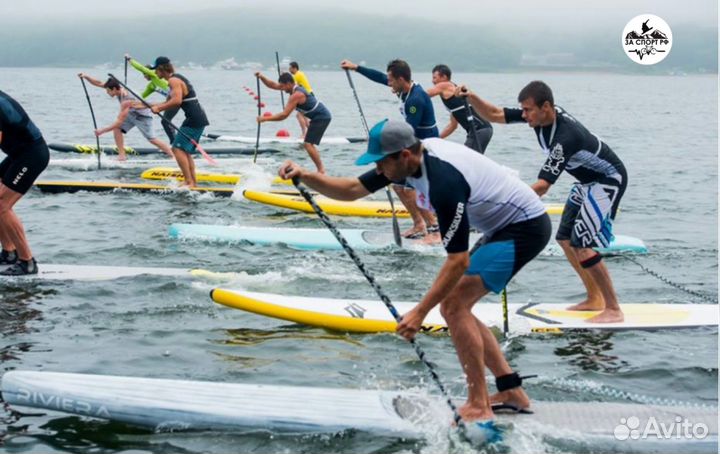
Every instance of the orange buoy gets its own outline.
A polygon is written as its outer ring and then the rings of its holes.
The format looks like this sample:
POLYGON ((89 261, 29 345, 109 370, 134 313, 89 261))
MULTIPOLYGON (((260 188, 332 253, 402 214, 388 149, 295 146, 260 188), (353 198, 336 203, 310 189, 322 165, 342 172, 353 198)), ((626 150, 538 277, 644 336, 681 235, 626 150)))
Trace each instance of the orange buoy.
POLYGON ((264 111, 266 112, 263 112, 262 116, 265 117, 271 117, 272 115, 272 113, 268 111, 264 111))
POLYGON ((289 131, 285 129, 280 129, 282 130, 278 130, 276 134, 276 137, 290 137, 290 135, 289 131))

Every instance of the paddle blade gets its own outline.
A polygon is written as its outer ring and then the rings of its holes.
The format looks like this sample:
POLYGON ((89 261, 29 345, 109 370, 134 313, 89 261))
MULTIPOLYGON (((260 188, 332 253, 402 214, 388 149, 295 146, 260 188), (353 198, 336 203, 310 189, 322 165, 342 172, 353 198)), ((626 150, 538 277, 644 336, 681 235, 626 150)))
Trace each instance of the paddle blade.
POLYGON ((217 162, 201 147, 197 141, 193 140, 191 142, 201 154, 206 161, 212 165, 217 165, 217 162))

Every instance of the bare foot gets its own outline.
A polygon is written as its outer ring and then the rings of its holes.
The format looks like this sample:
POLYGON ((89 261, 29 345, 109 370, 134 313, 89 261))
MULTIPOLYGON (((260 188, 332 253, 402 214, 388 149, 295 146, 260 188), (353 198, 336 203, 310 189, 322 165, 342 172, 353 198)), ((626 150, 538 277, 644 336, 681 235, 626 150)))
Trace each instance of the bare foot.
POLYGON ((606 309, 598 314, 586 320, 591 323, 618 323, 624 321, 624 316, 623 312, 619 309, 606 309))
POLYGON ((117 159, 117 161, 123 162, 121 161, 127 161, 127 159, 126 155, 120 155, 117 159))
POLYGON ((441 241, 440 233, 436 232, 434 233, 428 233, 420 242, 423 244, 428 245, 432 245, 439 244, 441 241))
POLYGON ((490 400, 491 404, 498 404, 502 403, 516 407, 518 409, 529 409, 531 401, 525 391, 520 387, 519 387, 497 393, 490 396, 490 400))
POLYGON ((605 309, 605 303, 602 298, 592 299, 587 299, 580 303, 565 308, 570 311, 601 311, 605 309))
POLYGON ((480 407, 471 405, 469 402, 458 408, 458 412, 462 419, 466 421, 485 420, 494 419, 494 414, 491 409, 487 409, 480 407))
POLYGON ((413 239, 417 239, 418 236, 425 236, 427 233, 426 229, 424 224, 422 225, 416 225, 402 233, 403 238, 409 238, 413 237, 413 239))

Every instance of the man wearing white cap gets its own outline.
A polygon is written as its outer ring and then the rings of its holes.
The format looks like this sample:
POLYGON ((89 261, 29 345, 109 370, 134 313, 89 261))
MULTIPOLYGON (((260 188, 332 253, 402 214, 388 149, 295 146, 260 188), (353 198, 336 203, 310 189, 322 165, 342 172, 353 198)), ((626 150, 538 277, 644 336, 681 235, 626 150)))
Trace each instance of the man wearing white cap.
POLYGON ((416 307, 404 315, 396 331, 407 339, 413 339, 430 310, 440 303, 440 310, 448 325, 461 364, 467 376, 468 400, 459 410, 465 420, 488 420, 493 418, 491 403, 503 403, 521 410, 529 408, 530 400, 521 387, 522 379, 509 367, 492 332, 470 313, 472 306, 489 291, 500 292, 517 272, 547 245, 551 232, 551 223, 539 198, 530 187, 490 159, 463 145, 437 138, 419 140, 414 136, 412 127, 403 122, 383 120, 370 130, 368 151, 355 162, 359 165, 375 163, 376 168, 356 177, 332 177, 307 170, 290 161, 285 162, 278 173, 284 178, 297 177, 310 187, 327 196, 343 200, 354 200, 376 191, 395 181, 408 180, 417 191, 418 206, 435 209, 447 258, 431 287, 416 307), (486 365, 496 377, 497 394, 489 397, 484 374, 486 365), (471 227, 484 233, 484 241, 470 250, 469 237, 471 227))

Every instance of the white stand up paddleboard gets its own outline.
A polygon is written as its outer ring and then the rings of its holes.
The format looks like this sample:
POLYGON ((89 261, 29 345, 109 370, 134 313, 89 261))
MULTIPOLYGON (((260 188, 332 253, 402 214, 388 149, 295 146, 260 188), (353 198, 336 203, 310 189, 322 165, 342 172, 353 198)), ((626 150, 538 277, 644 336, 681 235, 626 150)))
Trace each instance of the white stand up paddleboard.
MULTIPOLYGON (((38 408, 120 422, 162 431, 173 430, 263 430, 285 433, 336 433, 348 430, 356 430, 393 438, 422 439, 450 429, 452 418, 444 401, 437 397, 413 392, 225 383, 11 370, 2 377, 2 397, 10 406, 38 408)), ((496 413, 498 423, 508 425, 510 432, 505 437, 512 437, 512 427, 522 425, 524 430, 537 431, 544 437, 563 439, 569 437, 589 443, 599 443, 613 451, 628 452, 649 443, 653 451, 680 452, 716 452, 718 427, 717 407, 662 406, 599 402, 532 402, 533 414, 496 413), (679 418, 695 424, 704 424, 707 429, 703 438, 619 440, 614 434, 621 420, 632 416, 646 422, 652 418, 668 427, 679 418)))

